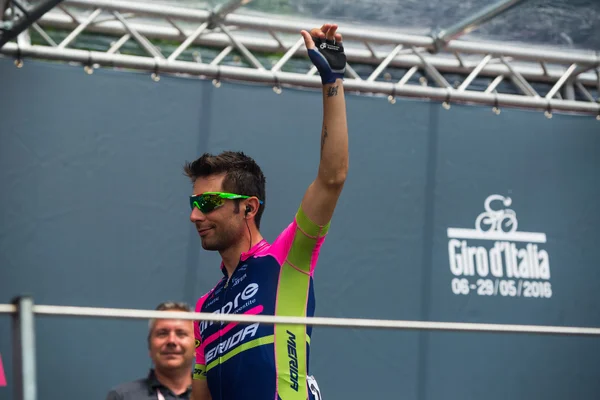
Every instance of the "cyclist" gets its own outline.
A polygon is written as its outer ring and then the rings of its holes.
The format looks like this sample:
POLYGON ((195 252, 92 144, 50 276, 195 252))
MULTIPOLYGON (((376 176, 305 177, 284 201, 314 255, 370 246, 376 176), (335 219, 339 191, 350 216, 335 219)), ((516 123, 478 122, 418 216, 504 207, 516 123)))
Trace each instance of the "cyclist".
MULTIPOLYGON (((220 252, 222 277, 216 286, 198 300, 196 306, 196 312, 305 316, 314 316, 315 301, 313 287, 313 275, 321 246, 329 229, 331 219, 346 178, 348 167, 348 138, 343 81, 346 59, 336 24, 326 24, 319 28, 301 32, 310 58, 320 72, 323 95, 323 122, 321 134, 321 156, 317 177, 308 187, 292 221, 271 244, 260 235, 260 222, 265 206, 265 177, 255 161, 241 152, 224 152, 218 155, 205 154, 184 167, 193 184, 193 194, 190 198, 191 212, 190 218, 198 231, 203 249, 220 252)), ((199 321, 195 323, 196 353, 192 390, 192 400, 227 400, 320 399, 319 389, 309 371, 311 327, 299 325, 244 324, 199 321)))

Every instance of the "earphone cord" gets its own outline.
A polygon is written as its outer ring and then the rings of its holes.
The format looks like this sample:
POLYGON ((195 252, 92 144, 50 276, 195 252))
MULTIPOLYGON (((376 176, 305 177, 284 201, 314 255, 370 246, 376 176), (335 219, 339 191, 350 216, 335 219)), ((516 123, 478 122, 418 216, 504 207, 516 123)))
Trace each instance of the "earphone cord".
POLYGON ((250 238, 249 249, 248 251, 250 251, 252 246, 252 236, 251 231, 248 224, 247 219, 245 219, 245 220, 248 230, 250 238))

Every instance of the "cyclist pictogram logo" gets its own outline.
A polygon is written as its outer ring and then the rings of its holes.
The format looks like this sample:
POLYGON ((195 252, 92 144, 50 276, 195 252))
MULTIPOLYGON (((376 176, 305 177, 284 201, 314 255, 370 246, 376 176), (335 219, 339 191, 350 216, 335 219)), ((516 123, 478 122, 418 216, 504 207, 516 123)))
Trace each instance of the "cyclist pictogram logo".
POLYGON ((484 203, 485 212, 481 213, 477 218, 475 222, 475 227, 478 231, 485 232, 502 232, 509 233, 516 232, 518 224, 515 211, 507 208, 505 209, 496 209, 494 208, 498 201, 499 203, 505 207, 509 207, 512 203, 511 198, 495 194, 487 197, 484 203))

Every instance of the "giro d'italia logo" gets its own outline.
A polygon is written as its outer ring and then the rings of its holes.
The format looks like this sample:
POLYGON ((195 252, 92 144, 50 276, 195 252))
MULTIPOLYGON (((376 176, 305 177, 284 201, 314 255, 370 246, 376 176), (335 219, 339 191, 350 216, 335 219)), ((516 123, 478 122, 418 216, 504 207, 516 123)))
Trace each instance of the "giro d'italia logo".
POLYGON ((543 248, 546 241, 546 233, 518 231, 517 214, 513 208, 513 199, 495 193, 484 200, 484 210, 475 219, 474 228, 447 228, 448 243, 449 269, 453 276, 451 283, 452 292, 457 295, 469 295, 544 298, 550 298, 552 295, 549 253, 543 248))

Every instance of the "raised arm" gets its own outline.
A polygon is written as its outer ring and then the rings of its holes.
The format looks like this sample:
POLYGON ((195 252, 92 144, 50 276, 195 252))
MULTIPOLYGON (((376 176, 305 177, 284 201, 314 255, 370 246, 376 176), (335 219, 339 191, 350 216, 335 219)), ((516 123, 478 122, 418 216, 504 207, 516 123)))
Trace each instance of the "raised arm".
POLYGON ((342 44, 342 37, 337 31, 338 26, 334 24, 326 24, 319 28, 312 29, 310 33, 306 31, 301 32, 305 42, 310 58, 319 71, 323 85, 323 121, 321 134, 320 161, 317 177, 309 186, 302 201, 302 208, 307 217, 317 225, 326 225, 331 219, 346 179, 348 168, 348 135, 345 100, 343 82, 346 60, 342 44))

